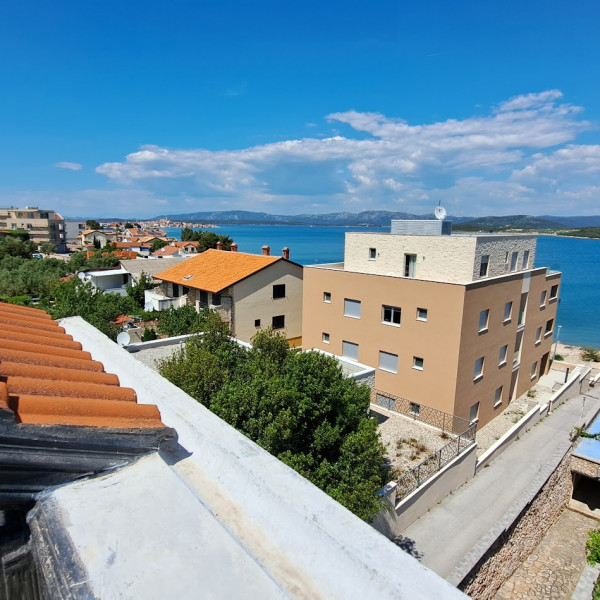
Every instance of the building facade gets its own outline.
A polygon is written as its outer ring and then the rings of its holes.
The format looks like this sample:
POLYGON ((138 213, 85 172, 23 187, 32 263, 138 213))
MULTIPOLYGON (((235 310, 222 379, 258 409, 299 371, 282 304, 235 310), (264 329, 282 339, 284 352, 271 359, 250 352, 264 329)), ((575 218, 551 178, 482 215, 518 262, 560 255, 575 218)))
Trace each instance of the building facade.
POLYGON ((59 214, 52 210, 40 209, 36 207, 15 208, 11 207, 9 208, 0 208, 0 229, 25 231, 29 234, 30 240, 39 245, 45 243, 51 243, 55 245, 58 252, 66 252, 66 240, 65 221, 59 214))
POLYGON ((376 368, 375 387, 383 392, 409 400, 416 413, 425 405, 484 424, 504 410, 511 400, 525 392, 549 369, 561 274, 534 267, 536 236, 499 234, 411 235, 409 222, 407 234, 346 233, 345 263, 306 267, 304 276, 303 343, 305 348, 318 348, 376 368))
POLYGON ((303 267, 283 257, 271 256, 269 247, 263 247, 263 256, 237 252, 237 244, 232 244, 232 251, 210 249, 188 259, 183 263, 165 270, 154 276, 163 282, 158 288, 147 293, 147 300, 152 301, 152 306, 158 309, 185 304, 193 305, 198 311, 206 307, 216 310, 229 325, 235 337, 243 341, 250 342, 253 336, 262 328, 271 327, 285 336, 291 346, 297 346, 301 344, 302 321, 303 267))

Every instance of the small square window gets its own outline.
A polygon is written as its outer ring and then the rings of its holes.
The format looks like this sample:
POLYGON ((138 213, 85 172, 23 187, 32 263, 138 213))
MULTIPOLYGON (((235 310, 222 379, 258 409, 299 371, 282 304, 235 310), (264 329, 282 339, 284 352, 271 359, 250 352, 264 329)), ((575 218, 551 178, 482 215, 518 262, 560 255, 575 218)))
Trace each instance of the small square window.
POLYGON ((394 325, 400 325, 401 321, 401 309, 402 308, 384 305, 382 307, 382 322, 387 324, 394 325))
POLYGON ((540 308, 541 308, 545 307, 546 303, 547 295, 547 291, 545 290, 541 292, 540 303, 540 308))
POLYGON ((495 407, 499 406, 502 402, 502 400, 503 386, 499 386, 495 391, 494 402, 494 407, 495 407))
POLYGON ((506 364, 507 352, 508 347, 509 346, 505 345, 500 348, 499 357, 499 366, 502 366, 506 364))
POLYGON ((329 344, 330 342, 330 334, 328 333, 323 332, 322 335, 322 339, 323 343, 325 343, 329 344))
POLYGON ((482 358, 478 358, 475 362, 474 371, 474 380, 478 380, 483 377, 484 359, 484 357, 480 357, 482 358))
POLYGON ((355 343, 347 341, 342 341, 342 355, 347 358, 349 358, 353 360, 358 361, 359 349, 359 345, 355 343))
POLYGON ((411 414, 418 417, 420 413, 420 405, 416 403, 412 402, 409 403, 409 408, 410 414, 411 414))
POLYGON ((512 301, 505 303, 504 312, 504 321, 505 323, 511 320, 512 312, 512 308, 513 304, 512 301))
POLYGON ((480 312, 479 322, 479 326, 478 330, 480 333, 488 330, 489 310, 490 309, 486 309, 480 312))
POLYGON ((324 292, 323 295, 323 302, 327 303, 331 303, 331 293, 329 292, 324 292))
POLYGON ((377 257, 377 252, 376 248, 369 248, 369 260, 375 260, 377 257))
POLYGON ((286 288, 285 284, 275 284, 277 285, 273 285, 273 296, 272 294, 273 299, 278 299, 285 298, 286 296, 286 288))
POLYGON ((536 361, 532 364, 531 371, 531 379, 532 379, 536 378, 537 374, 538 362, 536 361))
POLYGON ((427 321, 428 319, 428 310, 424 308, 417 308, 417 320, 422 321, 427 321))
POLYGON ((279 329, 283 329, 285 326, 285 315, 279 315, 277 316, 273 316, 272 319, 272 327, 274 330, 279 329))
POLYGON ((422 371, 424 368, 424 359, 420 357, 413 357, 413 369, 420 370, 422 371))
POLYGON ((255 327, 257 328, 261 326, 261 320, 259 319, 255 319, 254 324, 255 327))
POLYGON ((554 300, 558 297, 558 293, 559 285, 557 284, 552 286, 551 285, 550 296, 550 300, 554 300))

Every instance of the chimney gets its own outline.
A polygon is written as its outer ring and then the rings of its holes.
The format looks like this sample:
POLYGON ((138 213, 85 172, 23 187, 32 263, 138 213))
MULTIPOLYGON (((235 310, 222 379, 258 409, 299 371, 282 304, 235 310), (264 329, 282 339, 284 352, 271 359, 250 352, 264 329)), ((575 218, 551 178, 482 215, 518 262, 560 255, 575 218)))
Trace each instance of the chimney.
POLYGON ((290 251, 289 247, 285 247, 284 249, 283 247, 282 255, 284 259, 289 260, 290 255, 290 251))
POLYGON ((222 250, 223 249, 222 247, 222 243, 221 241, 217 241, 216 245, 216 249, 218 250, 222 250))
POLYGON ((230 251, 233 252, 237 252, 238 250, 238 244, 236 243, 232 243, 230 247, 230 251))
POLYGON ((262 254, 265 256, 270 256, 270 248, 268 245, 264 245, 263 247, 262 245, 262 254))

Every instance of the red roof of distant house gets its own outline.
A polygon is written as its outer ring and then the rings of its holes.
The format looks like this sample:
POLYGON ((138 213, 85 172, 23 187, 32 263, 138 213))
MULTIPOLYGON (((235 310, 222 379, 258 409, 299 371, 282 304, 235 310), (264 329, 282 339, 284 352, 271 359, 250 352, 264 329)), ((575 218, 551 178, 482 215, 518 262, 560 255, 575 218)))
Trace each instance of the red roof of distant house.
POLYGON ((128 388, 120 388, 117 376, 105 373, 102 363, 93 360, 89 352, 83 351, 80 344, 72 339, 58 323, 42 310, 0 303, 0 411, 11 410, 19 422, 48 425, 71 425, 116 428, 164 428, 157 406, 137 404, 135 391, 128 388))
POLYGON ((157 257, 160 256, 170 256, 178 252, 179 252, 180 248, 173 246, 166 246, 157 250, 150 255, 157 257))

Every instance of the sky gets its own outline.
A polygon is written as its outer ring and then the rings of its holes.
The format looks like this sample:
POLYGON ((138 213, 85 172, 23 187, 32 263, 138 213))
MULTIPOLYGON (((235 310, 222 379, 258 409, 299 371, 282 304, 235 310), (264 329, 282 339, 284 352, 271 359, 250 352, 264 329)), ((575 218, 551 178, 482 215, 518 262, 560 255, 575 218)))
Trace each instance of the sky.
POLYGON ((426 214, 441 203, 450 215, 600 215, 600 3, 595 0, 416 1, 310 0, 118 0, 2 0, 0 12, 0 206, 36 206, 56 210, 65 216, 141 218, 214 210, 247 210, 280 214, 381 210, 426 214))

